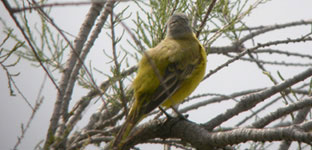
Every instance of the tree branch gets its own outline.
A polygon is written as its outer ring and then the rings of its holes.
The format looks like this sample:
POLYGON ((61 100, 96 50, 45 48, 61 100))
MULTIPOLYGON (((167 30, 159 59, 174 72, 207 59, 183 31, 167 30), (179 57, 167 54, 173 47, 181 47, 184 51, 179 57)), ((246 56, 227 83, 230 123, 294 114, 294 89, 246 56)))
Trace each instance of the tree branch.
MULTIPOLYGON (((306 107, 302 109, 297 113, 297 114, 294 121, 293 120, 293 124, 298 124, 303 122, 307 116, 310 111, 311 107, 306 107)), ((280 144, 279 149, 280 150, 285 150, 289 149, 290 145, 293 142, 289 141, 285 141, 285 140, 280 144)))
POLYGON ((238 92, 233 93, 227 96, 226 95, 222 96, 215 97, 210 99, 199 102, 186 107, 181 109, 179 109, 179 112, 183 113, 187 112, 191 110, 197 109, 201 107, 205 106, 212 103, 219 103, 223 101, 235 98, 240 96, 247 95, 253 93, 258 92, 264 89, 262 88, 260 89, 255 89, 249 90, 238 92))
POLYGON ((265 116, 253 123, 252 124, 251 126, 257 128, 262 128, 264 127, 273 121, 281 117, 297 110, 303 109, 303 108, 307 107, 311 107, 312 105, 312 97, 310 97, 292 104, 287 105, 286 107, 282 107, 278 109, 274 112, 269 114, 270 115, 265 116))
POLYGON ((237 105, 230 109, 229 109, 224 113, 217 116, 211 120, 205 123, 204 124, 204 125, 207 130, 211 130, 234 116, 239 114, 240 113, 250 109, 257 105, 259 103, 270 97, 275 94, 282 91, 291 86, 311 76, 312 76, 312 68, 309 68, 303 72, 289 79, 282 82, 283 83, 278 84, 260 92, 253 94, 250 95, 242 98, 239 103, 235 104, 237 105))
MULTIPOLYGON (((54 134, 58 126, 58 122, 61 114, 60 111, 63 103, 64 93, 68 85, 69 78, 73 68, 77 60, 77 54, 73 51, 72 50, 70 56, 67 60, 64 72, 62 74, 60 82, 60 91, 57 95, 54 108, 49 127, 44 148, 47 149, 52 143, 54 139, 54 134)), ((78 53, 79 54, 82 48, 84 43, 86 40, 95 21, 101 10, 104 5, 105 4, 92 4, 87 15, 87 16, 80 29, 80 31, 75 41, 74 45, 76 53, 78 53)))
POLYGON ((189 143, 197 149, 201 150, 201 149, 205 150, 213 147, 224 147, 224 146, 242 143, 249 141, 259 142, 266 141, 279 141, 283 140, 298 141, 303 142, 310 143, 312 138, 312 133, 303 131, 303 127, 308 125, 303 124, 299 126, 281 127, 264 129, 246 128, 239 128, 228 131, 218 132, 209 132, 201 125, 182 119, 177 118, 173 118, 168 120, 155 120, 148 123, 142 125, 135 129, 132 135, 127 141, 127 145, 126 149, 130 148, 134 145, 141 143, 148 143, 148 139, 160 138, 164 139, 171 138, 178 138, 185 142, 189 143))
POLYGON ((300 21, 292 22, 283 24, 279 24, 265 27, 266 28, 259 29, 258 31, 252 32, 249 34, 245 36, 238 41, 236 42, 238 43, 235 44, 240 45, 246 41, 251 39, 257 36, 273 30, 281 29, 285 28, 290 27, 301 25, 308 25, 312 24, 312 20, 302 20, 300 21))

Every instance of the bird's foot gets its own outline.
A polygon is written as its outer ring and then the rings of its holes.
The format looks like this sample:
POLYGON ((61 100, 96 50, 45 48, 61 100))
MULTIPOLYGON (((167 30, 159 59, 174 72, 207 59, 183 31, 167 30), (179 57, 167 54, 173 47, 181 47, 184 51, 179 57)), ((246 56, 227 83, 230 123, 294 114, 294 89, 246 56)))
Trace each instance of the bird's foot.
POLYGON ((175 112, 178 117, 179 118, 184 120, 188 120, 187 117, 188 119, 188 114, 184 115, 178 111, 175 107, 171 107, 174 112, 175 112))

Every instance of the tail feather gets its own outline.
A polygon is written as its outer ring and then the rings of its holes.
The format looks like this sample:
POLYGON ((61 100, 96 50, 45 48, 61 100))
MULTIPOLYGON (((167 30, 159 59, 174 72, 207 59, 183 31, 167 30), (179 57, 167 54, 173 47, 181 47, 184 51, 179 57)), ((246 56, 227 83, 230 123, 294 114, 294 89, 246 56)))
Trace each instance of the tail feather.
POLYGON ((112 142, 111 146, 113 150, 122 150, 127 138, 132 130, 136 125, 143 117, 143 116, 139 114, 141 113, 137 111, 141 109, 134 109, 132 108, 125 122, 115 137, 114 141, 112 142))
POLYGON ((132 129, 132 128, 136 125, 129 121, 127 122, 124 123, 124 124, 117 134, 113 142, 112 147, 114 148, 118 148, 115 150, 121 150, 122 147, 125 143, 126 138, 127 138, 130 133, 132 129))

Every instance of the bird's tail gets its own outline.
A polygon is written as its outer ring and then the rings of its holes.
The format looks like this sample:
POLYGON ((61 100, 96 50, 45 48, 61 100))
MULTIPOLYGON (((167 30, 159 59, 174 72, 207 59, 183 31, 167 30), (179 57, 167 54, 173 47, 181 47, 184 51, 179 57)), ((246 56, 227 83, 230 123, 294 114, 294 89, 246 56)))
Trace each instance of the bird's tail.
POLYGON ((111 146, 113 150, 122 150, 127 138, 134 127, 143 117, 144 116, 140 115, 140 109, 132 107, 128 116, 125 122, 115 137, 114 141, 112 142, 111 146))

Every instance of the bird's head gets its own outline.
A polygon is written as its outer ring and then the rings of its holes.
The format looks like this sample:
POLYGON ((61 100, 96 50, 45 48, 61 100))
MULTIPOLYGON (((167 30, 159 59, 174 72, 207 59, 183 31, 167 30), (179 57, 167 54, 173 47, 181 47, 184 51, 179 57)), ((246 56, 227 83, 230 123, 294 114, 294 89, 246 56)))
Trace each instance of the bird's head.
POLYGON ((169 19, 167 23, 167 28, 168 34, 167 32, 167 37, 174 38, 182 38, 186 36, 189 36, 189 34, 192 34, 192 29, 191 29, 188 17, 185 14, 181 13, 174 13, 169 19))

